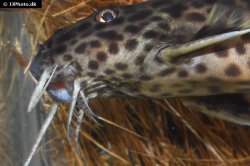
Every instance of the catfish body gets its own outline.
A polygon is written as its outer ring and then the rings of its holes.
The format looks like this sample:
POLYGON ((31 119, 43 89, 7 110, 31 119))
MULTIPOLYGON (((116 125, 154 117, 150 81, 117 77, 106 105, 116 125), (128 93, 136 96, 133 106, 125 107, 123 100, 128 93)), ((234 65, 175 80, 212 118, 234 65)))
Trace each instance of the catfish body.
POLYGON ((55 101, 71 103, 72 106, 79 100, 79 93, 86 106, 89 98, 108 96, 125 96, 142 98, 163 99, 171 97, 204 96, 237 93, 246 93, 250 91, 250 18, 249 13, 250 5, 248 1, 215 1, 209 1, 205 0, 197 1, 192 0, 188 1, 180 0, 175 1, 157 0, 133 5, 116 7, 108 7, 97 11, 91 15, 73 24, 60 29, 45 42, 30 66, 31 73, 38 79, 44 74, 45 69, 49 69, 51 76, 48 81, 41 82, 41 87, 46 83, 46 89, 55 101))
POLYGON ((110 96, 123 96, 156 99, 163 99, 173 97, 182 97, 182 101, 191 109, 201 111, 209 115, 243 125, 250 125, 250 110, 248 106, 247 98, 240 94, 250 93, 250 18, 249 14, 250 8, 250 2, 246 0, 199 0, 175 0, 154 0, 146 2, 127 6, 109 7, 96 11, 91 15, 73 24, 60 29, 44 42, 37 55, 33 60, 29 69, 38 82, 30 101, 28 112, 33 109, 46 89, 55 102, 51 106, 50 113, 44 124, 25 164, 28 165, 41 139, 57 109, 57 102, 63 102, 70 103, 70 107, 67 125, 67 138, 69 138, 73 112, 77 119, 77 123, 74 140, 76 145, 83 115, 88 115, 91 119, 96 120, 96 116, 88 106, 88 99, 97 97, 110 96))

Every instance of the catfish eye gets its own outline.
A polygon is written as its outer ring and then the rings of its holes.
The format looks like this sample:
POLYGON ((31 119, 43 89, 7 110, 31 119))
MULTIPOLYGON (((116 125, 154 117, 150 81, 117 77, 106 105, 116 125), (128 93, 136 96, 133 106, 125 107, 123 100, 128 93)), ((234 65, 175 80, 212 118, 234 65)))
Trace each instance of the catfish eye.
POLYGON ((117 12, 114 11, 109 9, 105 9, 103 10, 98 13, 97 14, 95 17, 96 21, 100 22, 101 23, 107 23, 115 19, 117 15, 117 12))

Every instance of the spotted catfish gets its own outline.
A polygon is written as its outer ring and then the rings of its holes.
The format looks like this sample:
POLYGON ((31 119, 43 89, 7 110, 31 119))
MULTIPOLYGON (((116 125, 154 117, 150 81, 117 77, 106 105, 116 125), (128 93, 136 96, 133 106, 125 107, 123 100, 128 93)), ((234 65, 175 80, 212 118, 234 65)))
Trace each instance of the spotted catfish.
POLYGON ((237 123, 250 125, 250 112, 248 108, 237 105, 231 102, 229 106, 227 101, 239 101, 246 104, 241 95, 232 96, 231 93, 246 93, 250 91, 250 2, 246 0, 154 0, 146 2, 127 6, 106 8, 98 10, 91 15, 73 24, 60 29, 46 41, 39 50, 37 55, 32 62, 29 69, 34 77, 39 80, 30 102, 29 111, 33 109, 44 91, 48 92, 55 101, 71 103, 67 126, 69 131, 73 112, 77 107, 80 123, 83 113, 95 120, 95 115, 88 106, 88 99, 103 96, 123 96, 143 98, 162 99, 172 97, 183 97, 184 103, 194 109, 202 108, 208 114, 237 123), (242 109, 236 112, 238 108, 242 109))

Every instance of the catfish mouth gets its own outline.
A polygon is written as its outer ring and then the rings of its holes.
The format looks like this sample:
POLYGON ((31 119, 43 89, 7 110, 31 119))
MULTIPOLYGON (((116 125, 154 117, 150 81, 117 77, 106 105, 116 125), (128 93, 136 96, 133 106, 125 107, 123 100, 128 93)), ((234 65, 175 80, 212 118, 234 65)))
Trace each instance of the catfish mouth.
MULTIPOLYGON (((50 96, 51 96, 54 101, 65 103, 71 103, 73 99, 73 89, 74 85, 73 80, 71 81, 65 80, 61 78, 57 78, 56 76, 53 77, 48 83, 46 90, 50 96)), ((86 97, 88 98, 92 98, 96 97, 97 91, 102 90, 106 88, 106 84, 102 81, 99 82, 97 81, 90 82, 88 86, 83 80, 83 84, 81 86, 83 85, 85 87, 80 87, 81 91, 84 91, 84 95, 86 92, 86 97)), ((41 70, 40 63, 39 64, 40 59, 39 57, 35 57, 31 64, 29 68, 31 74, 37 82, 39 82, 43 73, 44 73, 45 69, 43 70, 41 70)), ((49 68, 51 67, 47 67, 45 68, 49 68)))
MULTIPOLYGON (((53 77, 48 83, 46 90, 52 99, 57 102, 67 103, 71 103, 73 99, 73 93, 74 81, 68 81, 61 78, 57 78, 56 76, 53 77)), ((81 91, 83 91, 86 96, 86 98, 92 98, 96 97, 98 91, 102 91, 102 90, 107 88, 107 84, 102 81, 94 81, 88 84, 87 86, 87 83, 83 82, 84 87, 80 87, 81 91)), ((40 82, 41 76, 43 74, 45 69, 41 71, 41 67, 38 65, 42 65, 37 61, 41 61, 39 57, 35 57, 31 64, 29 68, 30 72, 34 79, 38 82, 40 82)), ((49 68, 51 67, 46 67, 49 68)))
MULTIPOLYGON (((66 88, 65 84, 66 83, 62 81, 58 81, 54 80, 56 81, 51 81, 48 85, 46 89, 46 90, 50 96, 51 96, 54 101, 66 103, 71 103, 72 99, 72 92, 71 92, 66 88)), ((34 72, 31 70, 30 69, 31 74, 35 79, 36 80, 38 81, 40 79, 40 75, 39 75, 35 72, 34 72)))
POLYGON ((53 99, 54 100, 60 102, 67 103, 71 103, 72 99, 72 94, 66 87, 64 82, 62 81, 56 81, 49 83, 49 84, 47 88, 47 91, 49 94, 53 99))
MULTIPOLYGON (((60 80, 54 80, 52 79, 49 83, 46 89, 48 93, 52 98, 54 101, 66 103, 71 103, 72 99, 72 92, 69 91, 66 87, 66 85, 64 81, 60 80)), ((43 59, 42 58, 41 54, 41 50, 40 50, 33 60, 29 68, 31 74, 36 81, 39 81, 41 76, 44 71, 41 68, 43 59)))

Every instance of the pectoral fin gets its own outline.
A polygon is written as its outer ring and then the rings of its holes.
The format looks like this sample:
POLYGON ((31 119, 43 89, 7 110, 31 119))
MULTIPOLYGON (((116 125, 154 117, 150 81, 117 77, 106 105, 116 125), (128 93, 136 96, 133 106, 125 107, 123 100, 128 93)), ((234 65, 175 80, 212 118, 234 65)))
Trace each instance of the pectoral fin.
POLYGON ((236 7, 227 6, 223 4, 216 4, 212 9, 204 25, 193 37, 190 41, 185 43, 172 46, 167 46, 162 48, 157 55, 160 60, 166 63, 170 63, 172 59, 180 57, 185 54, 191 53, 191 52, 199 50, 206 47, 210 46, 241 36, 245 34, 250 33, 250 16, 247 11, 241 10, 236 7))
POLYGON ((250 126, 250 103, 249 99, 250 95, 236 94, 227 94, 225 95, 208 96, 200 97, 196 97, 182 98, 181 100, 185 106, 191 110, 198 111, 199 111, 209 116, 210 116, 221 119, 238 124, 250 126))

